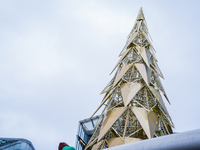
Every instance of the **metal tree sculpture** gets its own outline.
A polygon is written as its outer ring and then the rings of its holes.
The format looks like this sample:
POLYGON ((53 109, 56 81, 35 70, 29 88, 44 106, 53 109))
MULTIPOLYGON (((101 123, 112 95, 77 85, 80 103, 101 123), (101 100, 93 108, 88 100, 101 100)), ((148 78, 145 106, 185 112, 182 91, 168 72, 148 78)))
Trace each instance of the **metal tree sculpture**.
POLYGON ((125 46, 120 54, 120 58, 118 62, 111 73, 116 69, 116 74, 100 94, 106 93, 98 109, 93 115, 98 111, 100 107, 105 106, 95 127, 95 131, 88 143, 85 149, 90 149, 94 150, 106 148, 128 143, 161 136, 173 133, 172 128, 174 126, 162 98, 161 92, 170 104, 169 101, 159 78, 159 76, 164 79, 163 75, 157 64, 157 60, 154 53, 155 51, 149 38, 150 37, 145 19, 142 8, 141 8, 139 12, 133 28, 127 38, 125 46))

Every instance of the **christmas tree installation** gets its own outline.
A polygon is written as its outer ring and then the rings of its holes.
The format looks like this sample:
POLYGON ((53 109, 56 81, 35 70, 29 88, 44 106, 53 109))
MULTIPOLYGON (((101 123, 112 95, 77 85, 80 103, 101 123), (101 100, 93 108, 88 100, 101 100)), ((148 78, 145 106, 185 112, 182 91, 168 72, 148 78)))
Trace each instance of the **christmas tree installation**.
POLYGON ((142 8, 141 8, 139 12, 133 28, 127 38, 127 41, 123 49, 120 54, 120 58, 118 62, 111 73, 115 70, 117 71, 112 79, 101 93, 101 94, 106 93, 99 107, 93 115, 104 105, 105 106, 95 126, 95 131, 88 143, 85 149, 90 150, 97 150, 129 143, 161 136, 173 133, 172 128, 174 126, 162 98, 161 94, 163 94, 167 101, 170 103, 159 78, 160 77, 164 79, 163 75, 157 64, 157 60, 154 53, 155 51, 149 37, 150 37, 142 8))

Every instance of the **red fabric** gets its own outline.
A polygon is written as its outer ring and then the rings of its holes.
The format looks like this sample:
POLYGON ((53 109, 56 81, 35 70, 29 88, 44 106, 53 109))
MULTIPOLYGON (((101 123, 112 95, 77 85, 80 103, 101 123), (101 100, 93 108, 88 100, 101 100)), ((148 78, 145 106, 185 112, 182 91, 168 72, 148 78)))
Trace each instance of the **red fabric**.
POLYGON ((58 150, 62 150, 64 148, 62 147, 69 146, 68 144, 64 142, 60 142, 59 145, 58 150))

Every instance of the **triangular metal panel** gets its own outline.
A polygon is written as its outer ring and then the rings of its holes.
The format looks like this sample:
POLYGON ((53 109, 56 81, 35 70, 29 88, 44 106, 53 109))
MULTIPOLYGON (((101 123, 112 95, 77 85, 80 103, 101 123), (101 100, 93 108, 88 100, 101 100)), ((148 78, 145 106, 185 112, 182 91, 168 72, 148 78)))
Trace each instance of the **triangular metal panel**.
POLYGON ((163 94, 167 100, 170 105, 171 105, 171 104, 167 96, 163 86, 158 76, 157 72, 153 72, 155 73, 155 77, 157 81, 157 83, 160 85, 157 85, 161 87, 158 87, 159 90, 163 92, 163 94))
POLYGON ((147 85, 149 86, 151 74, 151 69, 148 68, 145 64, 141 63, 135 63, 135 65, 137 69, 140 73, 147 85))
POLYGON ((133 67, 133 64, 129 64, 127 65, 123 64, 123 66, 122 66, 120 71, 117 76, 113 85, 113 87, 118 83, 125 73, 129 70, 132 65, 133 67))
POLYGON ((147 116, 148 116, 148 122, 150 130, 150 135, 152 139, 154 137, 154 133, 157 121, 158 117, 156 113, 152 111, 150 111, 147 116))
POLYGON ((143 34, 147 41, 155 52, 156 52, 149 38, 147 34, 143 32, 139 32, 143 34))
POLYGON ((155 62, 155 66, 158 72, 159 72, 159 76, 164 79, 165 79, 163 75, 161 70, 158 65, 157 62, 155 62))
POLYGON ((134 32, 133 34, 127 41, 126 47, 128 47, 136 37, 138 34, 138 32, 134 32))
POLYGON ((103 137, 112 126, 115 122, 123 113, 126 109, 126 107, 119 107, 115 108, 109 111, 105 114, 103 122, 101 128, 98 138, 98 141, 103 137))
POLYGON ((150 68, 150 55, 151 55, 149 51, 144 48, 146 47, 141 47, 137 45, 136 48, 140 54, 147 66, 150 68))
POLYGON ((156 52, 154 48, 152 43, 151 42, 148 36, 146 36, 146 38, 149 43, 155 52, 156 52))
POLYGON ((128 36, 128 41, 127 39, 126 44, 122 50, 119 55, 120 57, 126 50, 126 49, 132 42, 137 36, 139 32, 140 26, 141 28, 142 21, 140 20, 141 21, 137 21, 134 25, 133 29, 131 31, 128 36))
POLYGON ((112 147, 119 145, 125 144, 124 143, 124 141, 119 137, 115 138, 112 138, 108 139, 108 146, 109 148, 112 147))
POLYGON ((138 32, 141 26, 142 21, 140 20, 141 21, 137 21, 137 30, 138 32))
POLYGON ((149 115, 148 113, 144 108, 138 107, 131 107, 131 109, 136 116, 140 123, 148 138, 153 138, 153 134, 155 129, 154 125, 156 124, 157 118, 156 120, 157 114, 155 112, 151 112, 149 115))
MULTIPOLYGON (((133 32, 138 33, 142 23, 142 20, 138 21, 137 20, 134 24, 133 28, 127 37, 128 39, 124 48, 126 48, 128 45, 127 44, 130 38, 130 37, 135 33, 133 32)), ((124 51, 123 49, 122 52, 121 51, 120 56, 124 51)))
POLYGON ((149 49, 151 55, 155 61, 155 62, 159 62, 158 61, 153 50, 151 49, 149 49))
POLYGON ((134 142, 141 141, 143 139, 135 138, 125 137, 124 140, 125 145, 126 144, 134 142))
POLYGON ((99 142, 94 145, 91 150, 98 150, 98 149, 102 144, 104 141, 105 140, 103 140, 99 142))
POLYGON ((163 94, 169 103, 171 106, 171 104, 167 96, 163 86, 159 78, 160 77, 156 77, 158 78, 158 81, 162 89, 160 90, 164 93, 163 94))
MULTIPOLYGON (((148 66, 150 68, 150 63, 151 63, 150 57, 151 58, 151 52, 148 49, 145 49, 146 50, 146 53, 140 55, 148 55, 146 57, 147 60, 145 60, 147 63, 149 63, 149 66, 148 66)), ((142 57, 143 57, 143 56, 142 57)), ((144 57, 145 57, 145 56, 144 57)))
POLYGON ((159 77, 158 77, 157 73, 155 73, 156 77, 157 80, 159 85, 161 88, 160 90, 165 94, 166 94, 163 86, 161 82, 159 77))
POLYGON ((147 34, 146 36, 146 34, 142 32, 142 33, 145 37, 148 42, 154 51, 156 52, 148 36, 147 34))
POLYGON ((129 49, 124 52, 126 53, 123 53, 123 54, 120 58, 116 65, 110 74, 110 76, 119 64, 124 58, 132 48, 129 48, 129 49))
POLYGON ((169 114, 165 105, 161 96, 157 90, 151 86, 149 86, 149 88, 152 93, 161 105, 165 111, 169 114))
POLYGON ((131 109, 140 123, 143 129, 149 138, 151 138, 149 128, 147 115, 147 111, 143 108, 139 107, 131 107, 131 109))
POLYGON ((115 137, 117 138, 112 138, 108 139, 108 147, 112 147, 124 144, 126 144, 134 142, 141 141, 141 139, 137 138, 133 138, 127 137, 123 138, 123 140, 119 137, 115 137))
POLYGON ((125 108, 133 98, 142 87, 144 85, 141 83, 137 83, 127 82, 129 83, 125 83, 121 84, 120 88, 121 88, 122 97, 123 97, 124 104, 125 108))
POLYGON ((170 114, 165 114, 167 113, 163 112, 163 107, 162 109, 161 105, 158 106, 161 111, 168 121, 170 125, 174 128, 175 128, 174 124, 170 116, 168 115, 170 114))

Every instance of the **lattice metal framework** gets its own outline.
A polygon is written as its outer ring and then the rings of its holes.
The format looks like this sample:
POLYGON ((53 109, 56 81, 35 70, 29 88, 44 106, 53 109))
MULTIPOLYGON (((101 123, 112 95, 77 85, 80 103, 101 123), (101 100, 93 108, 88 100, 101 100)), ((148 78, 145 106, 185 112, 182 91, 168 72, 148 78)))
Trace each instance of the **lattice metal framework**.
POLYGON ((105 95, 99 107, 93 115, 104 105, 106 105, 100 116, 95 127, 96 130, 88 143, 85 149, 97 150, 128 143, 161 136, 173 133, 172 128, 174 126, 162 98, 162 93, 169 103, 170 103, 159 78, 160 77, 164 79, 163 75, 157 64, 157 60, 154 53, 155 51, 150 40, 150 35, 148 31, 147 24, 141 7, 133 28, 127 38, 127 41, 123 49, 120 54, 120 58, 118 62, 111 73, 111 75, 115 69, 116 71, 115 75, 101 93, 105 95))

